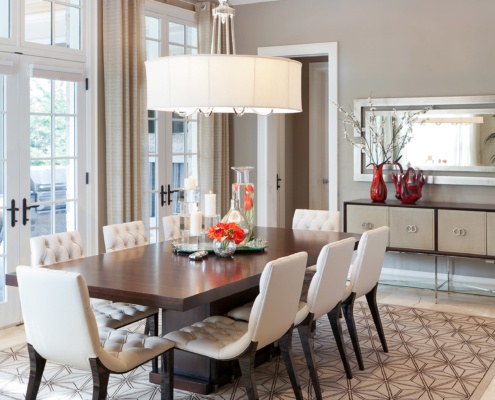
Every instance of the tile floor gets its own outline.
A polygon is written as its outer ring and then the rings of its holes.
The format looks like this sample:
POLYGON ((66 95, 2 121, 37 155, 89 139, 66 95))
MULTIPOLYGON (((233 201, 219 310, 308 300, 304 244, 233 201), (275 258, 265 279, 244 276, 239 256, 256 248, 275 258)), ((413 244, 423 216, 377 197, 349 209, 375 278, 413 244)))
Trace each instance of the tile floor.
MULTIPOLYGON (((440 292, 438 296, 438 303, 435 305, 434 296, 434 292, 430 290, 405 288, 401 287, 393 286, 380 285, 378 292, 378 301, 382 303, 429 309, 450 312, 491 317, 495 318, 495 297, 478 296, 459 294, 449 294, 445 292, 440 292)), ((0 349, 4 349, 25 342, 24 326, 18 326, 0 330, 0 349)), ((485 392, 481 400, 490 400, 495 398, 495 378, 485 392)))

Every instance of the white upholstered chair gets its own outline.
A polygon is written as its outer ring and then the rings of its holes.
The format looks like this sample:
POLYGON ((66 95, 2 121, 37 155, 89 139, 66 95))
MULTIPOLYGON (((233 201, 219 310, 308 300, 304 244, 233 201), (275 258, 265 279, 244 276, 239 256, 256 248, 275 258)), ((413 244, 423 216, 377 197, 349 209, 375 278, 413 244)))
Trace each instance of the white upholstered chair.
POLYGON ((382 325, 376 300, 376 295, 388 239, 389 227, 384 226, 379 228, 367 231, 361 236, 358 246, 357 253, 351 266, 350 280, 346 286, 344 295, 342 299, 342 309, 351 339, 358 363, 359 369, 363 370, 364 366, 360 348, 354 319, 353 310, 355 299, 365 295, 382 347, 384 352, 388 352, 388 349, 382 325))
MULTIPOLYGON (((316 265, 316 271, 310 282, 308 290, 301 299, 294 323, 298 330, 317 400, 322 400, 321 390, 317 373, 313 350, 313 335, 314 321, 326 314, 329 320, 348 380, 352 378, 352 372, 347 357, 339 315, 342 297, 346 283, 349 268, 355 245, 355 238, 348 238, 340 241, 325 245, 320 252, 316 265)), ((234 309, 228 312, 227 316, 239 320, 249 321, 251 305, 249 304, 234 309)))
POLYGON ((145 227, 143 221, 133 221, 131 222, 108 225, 103 227, 103 234, 106 252, 110 252, 117 251, 138 246, 147 245, 148 241, 145 227))
MULTIPOLYGON (((84 257, 84 245, 79 231, 70 231, 51 235, 39 236, 30 239, 31 257, 31 266, 48 266, 60 262, 67 261, 84 257)), ((119 328, 140 320, 146 318, 150 318, 147 322, 146 333, 150 330, 152 334, 156 335, 158 331, 158 309, 152 307, 95 299, 91 299, 91 304, 99 327, 119 328)))
POLYGON ((213 316, 192 325, 167 334, 165 337, 175 342, 176 348, 215 359, 227 361, 238 359, 246 387, 247 397, 251 400, 258 399, 254 369, 255 351, 260 349, 278 340, 291 383, 297 399, 302 399, 301 389, 294 368, 291 345, 293 324, 298 307, 299 295, 302 285, 307 259, 307 252, 301 252, 269 262, 265 267, 262 273, 259 284, 260 292, 254 302, 248 322, 237 321, 224 316, 213 316))
POLYGON ((340 211, 318 210, 296 209, 293 217, 292 228, 295 229, 321 230, 330 231, 340 231, 340 211))
POLYGON ((27 400, 36 400, 45 365, 48 360, 91 372, 93 379, 93 400, 106 400, 108 382, 110 373, 125 373, 161 355, 164 372, 161 383, 161 399, 173 399, 173 342, 162 338, 108 328, 98 329, 94 315, 91 310, 88 290, 84 278, 78 273, 22 266, 16 268, 30 361, 30 374, 26 396, 27 400))
POLYGON ((171 216, 166 216, 162 218, 162 222, 164 235, 164 239, 165 241, 173 239, 181 239, 180 220, 180 215, 169 215, 171 216))

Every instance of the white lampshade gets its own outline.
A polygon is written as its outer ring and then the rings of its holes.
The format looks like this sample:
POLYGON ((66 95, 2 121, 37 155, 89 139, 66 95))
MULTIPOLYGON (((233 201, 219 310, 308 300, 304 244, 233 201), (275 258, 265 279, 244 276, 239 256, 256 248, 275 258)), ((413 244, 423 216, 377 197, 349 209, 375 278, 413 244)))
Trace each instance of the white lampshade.
POLYGON ((147 85, 147 108, 151 110, 178 112, 186 114, 200 110, 207 114, 211 112, 228 113, 245 113, 254 112, 260 114, 301 112, 302 108, 301 103, 301 63, 290 59, 275 57, 266 57, 229 54, 201 54, 199 55, 181 55, 158 58, 154 60, 146 61, 147 85))

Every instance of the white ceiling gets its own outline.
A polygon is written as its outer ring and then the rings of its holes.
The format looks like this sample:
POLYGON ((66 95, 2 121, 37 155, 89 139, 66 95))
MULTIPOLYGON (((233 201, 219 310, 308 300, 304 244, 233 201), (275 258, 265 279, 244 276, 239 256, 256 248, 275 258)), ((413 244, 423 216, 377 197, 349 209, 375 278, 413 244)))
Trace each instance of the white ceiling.
POLYGON ((277 0, 229 0, 228 2, 231 6, 249 4, 258 3, 274 1, 279 1, 277 0))

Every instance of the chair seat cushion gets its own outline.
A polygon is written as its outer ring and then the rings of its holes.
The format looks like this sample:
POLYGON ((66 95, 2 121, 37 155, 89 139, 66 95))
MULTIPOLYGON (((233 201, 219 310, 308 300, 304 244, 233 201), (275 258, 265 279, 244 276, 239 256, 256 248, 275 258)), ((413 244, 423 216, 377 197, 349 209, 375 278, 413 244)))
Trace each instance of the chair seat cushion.
POLYGON ((146 335, 139 333, 134 333, 124 330, 116 330, 109 328, 99 328, 99 336, 101 345, 106 352, 99 355, 100 360, 106 368, 113 372, 120 373, 126 372, 156 357, 174 347, 174 342, 160 337, 146 335))
POLYGON ((146 318, 159 312, 158 308, 119 302, 114 302, 112 303, 101 303, 91 304, 99 328, 104 327, 116 329, 141 320, 146 318))
POLYGON ((230 318, 222 316, 212 316, 202 321, 173 332, 169 333, 164 337, 175 342, 175 347, 182 350, 189 351, 212 358, 226 360, 234 358, 240 355, 249 346, 250 336, 246 334, 248 331, 248 323, 240 321, 236 321, 230 318))

